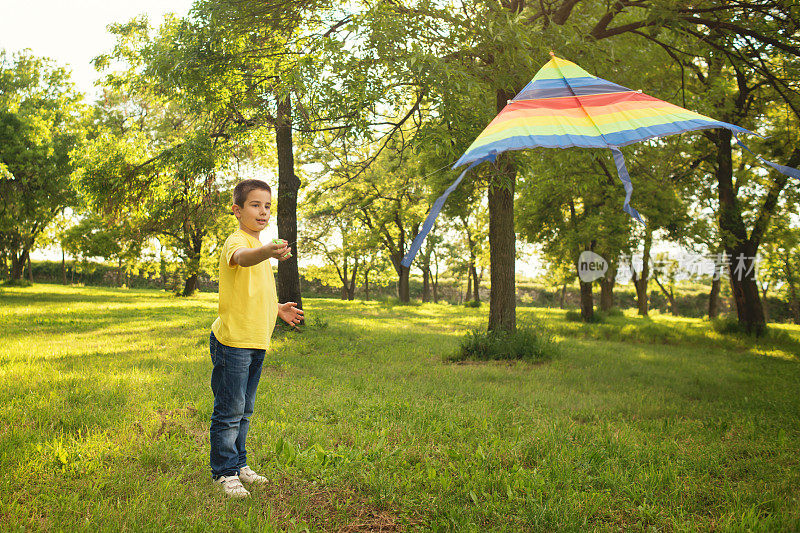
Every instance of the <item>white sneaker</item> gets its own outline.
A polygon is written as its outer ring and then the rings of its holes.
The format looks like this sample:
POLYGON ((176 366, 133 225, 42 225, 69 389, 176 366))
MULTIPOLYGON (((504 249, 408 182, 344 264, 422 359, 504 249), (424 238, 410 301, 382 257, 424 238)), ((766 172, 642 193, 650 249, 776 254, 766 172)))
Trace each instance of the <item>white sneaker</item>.
POLYGON ((263 484, 267 482, 267 478, 256 473, 247 465, 240 469, 239 477, 244 481, 248 483, 263 484))
POLYGON ((234 475, 232 476, 221 476, 216 481, 222 485, 222 490, 225 495, 232 498, 246 498, 251 494, 245 489, 240 480, 239 476, 234 475))

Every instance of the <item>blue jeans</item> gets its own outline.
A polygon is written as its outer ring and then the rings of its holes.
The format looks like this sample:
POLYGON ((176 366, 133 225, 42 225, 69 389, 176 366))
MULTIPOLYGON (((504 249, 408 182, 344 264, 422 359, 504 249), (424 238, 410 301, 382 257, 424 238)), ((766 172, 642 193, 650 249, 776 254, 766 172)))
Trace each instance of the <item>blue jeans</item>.
POLYGON ((230 347, 220 343, 211 332, 210 339, 210 352, 213 365, 211 380, 211 386, 214 396, 214 405, 210 430, 210 465, 213 477, 238 475, 240 468, 245 467, 247 457, 245 445, 250 419, 253 413, 257 388, 266 350, 230 347))

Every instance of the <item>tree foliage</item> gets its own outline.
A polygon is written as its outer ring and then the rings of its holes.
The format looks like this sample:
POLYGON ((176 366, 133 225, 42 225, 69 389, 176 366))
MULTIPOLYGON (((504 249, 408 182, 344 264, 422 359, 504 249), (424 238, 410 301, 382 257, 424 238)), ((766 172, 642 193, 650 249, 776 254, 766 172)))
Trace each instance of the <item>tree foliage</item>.
POLYGON ((36 240, 54 218, 77 200, 69 178, 76 164, 69 152, 82 144, 84 136, 84 109, 81 95, 75 91, 67 71, 46 59, 37 57, 25 52, 10 56, 0 49, 0 246, 3 256, 11 259, 11 280, 20 280, 23 267, 36 240))

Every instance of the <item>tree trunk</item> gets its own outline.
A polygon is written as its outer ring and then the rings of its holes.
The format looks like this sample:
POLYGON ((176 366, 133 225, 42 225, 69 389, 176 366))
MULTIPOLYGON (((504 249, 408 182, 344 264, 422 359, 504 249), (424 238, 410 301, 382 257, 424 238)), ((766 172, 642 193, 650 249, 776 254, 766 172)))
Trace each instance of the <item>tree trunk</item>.
POLYGON ((364 287, 365 295, 364 299, 369 301, 369 273, 371 269, 365 269, 364 272, 364 287))
POLYGON ((410 293, 409 280, 410 268, 401 265, 400 268, 398 283, 398 297, 401 303, 410 303, 410 293))
POLYGON ((19 256, 14 252, 11 253, 11 263, 10 280, 15 281, 21 281, 24 270, 24 268, 28 258, 28 251, 23 251, 19 256))
MULTIPOLYGON (((719 312, 719 297, 721 282, 721 280, 715 272, 712 282, 711 290, 709 295, 708 308, 708 313, 709 319, 713 319, 717 317, 719 312)), ((722 267, 716 266, 714 268, 718 269, 722 267)))
POLYGON ((193 273, 186 279, 182 293, 182 296, 189 296, 193 294, 197 291, 198 287, 198 273, 193 273))
POLYGON ((65 252, 62 246, 62 283, 63 285, 67 285, 66 269, 65 260, 65 252))
MULTIPOLYGON (((349 280, 348 274, 347 255, 345 255, 344 258, 343 270, 340 274, 340 280, 342 284, 341 291, 341 300, 348 300, 349 288, 348 284, 349 280)), ((337 269, 338 272, 338 266, 337 269)))
POLYGON ((748 333, 758 336, 764 333, 766 326, 765 317, 755 276, 755 247, 751 245, 749 241, 744 241, 729 249, 729 261, 728 265, 733 296, 737 310, 738 320, 748 333))
POLYGON ((757 250, 757 243, 753 243, 748 237, 746 228, 733 184, 733 168, 731 143, 732 133, 726 129, 717 129, 715 137, 715 143, 717 147, 717 164, 716 175, 718 184, 719 204, 719 227, 723 234, 730 236, 725 243, 725 248, 728 255, 728 267, 731 278, 731 285, 739 322, 747 332, 759 335, 765 331, 765 321, 755 276, 755 257, 757 250))
POLYGON ((27 259, 27 264, 29 281, 33 284, 34 281, 31 258, 29 253, 27 259))
POLYGON ((278 263, 278 274, 277 278, 278 298, 280 302, 295 302, 298 308, 302 309, 302 303, 300 282, 298 266, 299 252, 297 241, 297 201, 298 193, 301 183, 294 171, 294 164, 292 134, 291 125, 292 121, 290 96, 288 94, 278 101, 276 132, 276 147, 278 163, 278 186, 277 215, 278 237, 290 243, 294 243, 292 252, 293 256, 287 260, 278 263))
POLYGON ((580 287, 581 316, 584 322, 590 322, 594 319, 593 299, 592 282, 587 282, 579 281, 580 287))
POLYGON ((437 263, 435 274, 431 274, 432 280, 432 286, 434 303, 438 303, 439 298, 438 291, 438 265, 437 263))
POLYGON ((491 286, 490 299, 489 324, 488 330, 515 332, 516 325, 515 260, 514 200, 513 168, 510 175, 512 179, 506 188, 493 185, 489 187, 488 199, 490 216, 489 227, 490 261, 490 282, 491 286))
POLYGON ((159 249, 160 271, 161 285, 162 289, 167 290, 167 268, 166 261, 164 257, 164 252, 163 245, 160 245, 159 249))
POLYGON ((655 276, 653 278, 657 285, 668 300, 670 307, 670 312, 673 316, 677 316, 677 309, 673 291, 672 287, 670 287, 668 292, 666 289, 660 282, 659 278, 655 276))
POLYGON ((634 280, 634 284, 637 296, 637 304, 638 314, 641 316, 648 316, 649 311, 648 292, 647 284, 648 280, 645 276, 634 280))
POLYGON ((205 236, 206 232, 202 230, 195 230, 187 222, 185 229, 188 241, 187 266, 189 275, 185 281, 183 290, 181 296, 189 296, 195 293, 199 287, 199 280, 200 264, 202 253, 202 243, 205 236))
POLYGON ((473 279, 473 302, 480 302, 480 296, 479 292, 480 288, 479 278, 477 273, 477 269, 474 262, 473 263, 471 268, 471 272, 473 279))
MULTIPOLYGON (((514 198, 516 170, 507 153, 497 157, 496 165, 499 169, 488 189, 490 262, 490 282, 491 286, 488 330, 514 332, 516 328, 515 250, 514 198)), ((514 93, 498 90, 496 96, 496 105, 498 113, 504 108, 508 99, 513 98, 514 93)))
POLYGON ((725 242, 725 250, 728 254, 728 270, 731 276, 731 287, 740 325, 749 333, 761 335, 766 327, 764 312, 758 292, 758 285, 755 278, 755 257, 759 246, 748 238, 742 214, 733 185, 733 160, 731 150, 731 131, 723 129, 715 130, 716 134, 715 142, 717 146, 717 181, 719 193, 719 226, 723 234, 731 236, 725 242))
POLYGON ((515 332, 516 326, 515 256, 514 207, 514 170, 509 163, 511 181, 506 188, 494 185, 489 186, 488 199, 490 219, 489 224, 490 266, 490 290, 489 331, 500 331, 515 332))
POLYGON ((356 259, 353 265, 353 271, 350 279, 348 291, 348 300, 353 301, 355 296, 356 283, 358 268, 358 260, 356 259))
POLYGON ((423 267, 422 271, 423 275, 423 279, 422 302, 429 302, 431 299, 431 289, 429 279, 430 281, 430 268, 424 269, 423 267))
POLYGON ((401 234, 399 241, 399 247, 392 250, 390 254, 390 259, 393 266, 398 277, 397 286, 397 290, 398 298, 401 303, 410 303, 409 275, 410 273, 410 267, 406 267, 401 264, 401 261, 403 257, 404 243, 405 243, 404 238, 401 234))
POLYGON ((122 257, 118 258, 118 263, 116 273, 116 279, 115 283, 117 287, 119 287, 123 284, 121 283, 122 277, 122 268, 123 262, 122 257))
POLYGON ((479 289, 480 284, 479 281, 476 264, 477 261, 475 249, 476 249, 476 244, 473 239, 469 226, 466 219, 462 219, 464 224, 467 241, 469 248, 468 283, 467 294, 467 298, 471 297, 473 301, 480 302, 479 289))
POLYGON ((601 290, 600 299, 600 309, 603 311, 607 311, 613 307, 614 303, 614 296, 613 291, 616 280, 616 267, 609 267, 609 271, 601 278, 599 280, 601 290))
POLYGON ((567 287, 567 285, 565 281, 562 287, 559 304, 559 309, 564 309, 564 305, 567 287))

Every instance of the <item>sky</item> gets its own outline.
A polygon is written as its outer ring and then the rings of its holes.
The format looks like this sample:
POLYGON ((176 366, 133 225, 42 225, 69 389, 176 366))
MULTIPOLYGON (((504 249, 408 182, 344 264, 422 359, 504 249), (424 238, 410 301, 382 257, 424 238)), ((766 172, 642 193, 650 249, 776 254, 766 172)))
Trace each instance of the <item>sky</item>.
POLYGON ((106 30, 107 25, 117 22, 125 22, 140 14, 147 14, 152 24, 156 26, 165 14, 171 12, 181 16, 186 14, 192 6, 192 0, 140 0, 136 1, 102 0, 24 0, 20 1, 0 0, 0 47, 11 53, 28 47, 34 55, 49 57, 62 66, 70 66, 72 77, 78 89, 90 96, 95 95, 94 82, 98 77, 90 61, 98 55, 110 51, 115 40, 106 30))

